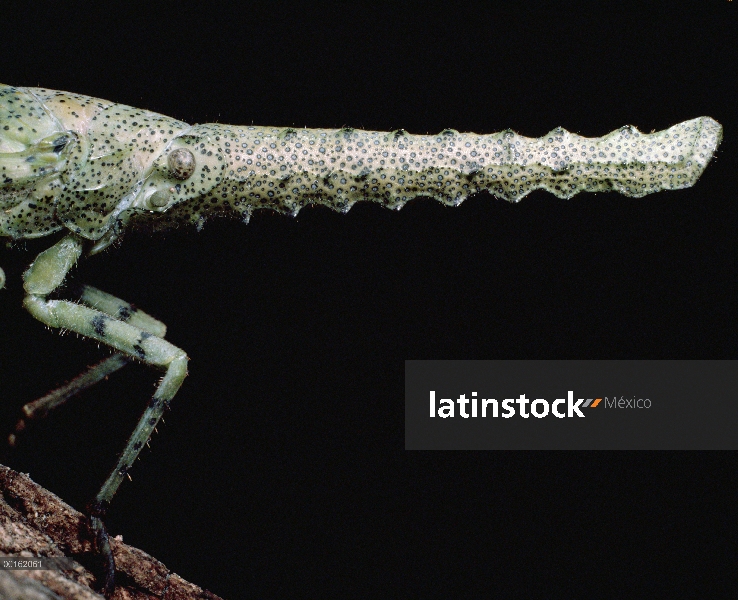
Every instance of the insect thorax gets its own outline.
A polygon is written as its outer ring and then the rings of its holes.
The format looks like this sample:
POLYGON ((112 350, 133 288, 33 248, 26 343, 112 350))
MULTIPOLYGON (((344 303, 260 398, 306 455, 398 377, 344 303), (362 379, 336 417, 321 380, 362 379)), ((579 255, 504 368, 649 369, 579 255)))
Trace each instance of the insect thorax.
POLYGON ((35 88, 26 89, 0 85, 0 176, 0 234, 16 238, 40 237, 66 228, 88 239, 98 240, 113 227, 121 213, 131 206, 153 164, 177 135, 190 126, 163 115, 78 95, 35 88))

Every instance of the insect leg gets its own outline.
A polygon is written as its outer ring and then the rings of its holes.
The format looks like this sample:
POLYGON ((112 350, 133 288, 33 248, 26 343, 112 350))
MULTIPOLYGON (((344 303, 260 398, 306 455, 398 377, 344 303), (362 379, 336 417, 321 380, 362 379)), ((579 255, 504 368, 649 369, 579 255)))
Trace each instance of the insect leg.
POLYGON ((129 363, 128 357, 120 353, 115 353, 87 370, 66 384, 31 402, 25 404, 21 410, 21 416, 17 422, 12 433, 8 437, 8 445, 13 449, 17 444, 18 438, 26 428, 29 422, 43 419, 53 410, 65 403, 68 399, 92 386, 129 363))
MULTIPOLYGON (((26 421, 44 418, 54 409, 65 403, 68 399, 92 386, 129 363, 129 359, 123 354, 117 353, 91 367, 68 383, 25 405, 22 410, 22 415, 15 427, 15 433, 9 436, 9 446, 16 446, 17 434, 25 429, 26 421)), ((166 325, 127 302, 91 286, 83 284, 76 287, 76 295, 80 302, 124 322, 128 323, 162 339, 166 333, 166 325)))
POLYGON ((26 308, 39 320, 52 327, 62 327, 98 341, 145 362, 166 369, 165 374, 127 443, 116 465, 96 497, 91 510, 91 524, 99 549, 106 561, 106 593, 112 593, 113 558, 103 520, 108 507, 120 484, 130 468, 186 376, 188 358, 185 352, 172 344, 141 329, 115 319, 97 310, 64 300, 47 300, 39 296, 27 295, 24 301, 26 308))
MULTIPOLYGON (((49 249, 40 254, 24 275, 24 285, 27 295, 24 300, 24 305, 34 317, 50 327, 66 329, 100 342, 151 365, 165 369, 165 374, 127 443, 115 467, 97 495, 90 509, 90 522, 97 546, 105 561, 105 594, 110 597, 114 588, 114 560, 103 518, 116 491, 186 376, 188 358, 185 352, 167 341, 141 328, 117 319, 99 310, 64 300, 50 300, 46 297, 60 285, 66 274, 81 254, 82 241, 74 236, 68 236, 49 249)), ((101 303, 113 297, 105 295, 99 299, 101 303)))
MULTIPOLYGON (((87 389, 128 364, 129 360, 124 354, 116 353, 90 368, 66 384, 23 406, 20 417, 8 439, 9 447, 14 448, 17 444, 19 435, 26 429, 28 422, 44 418, 53 410, 62 405, 73 396, 87 389)), ((166 333, 166 325, 127 302, 91 286, 82 284, 76 287, 76 295, 80 302, 159 337, 163 338, 166 333)))
POLYGON ((103 291, 88 285, 82 284, 76 290, 80 301, 84 304, 131 325, 139 328, 157 337, 164 338, 166 333, 166 325, 129 303, 103 291))

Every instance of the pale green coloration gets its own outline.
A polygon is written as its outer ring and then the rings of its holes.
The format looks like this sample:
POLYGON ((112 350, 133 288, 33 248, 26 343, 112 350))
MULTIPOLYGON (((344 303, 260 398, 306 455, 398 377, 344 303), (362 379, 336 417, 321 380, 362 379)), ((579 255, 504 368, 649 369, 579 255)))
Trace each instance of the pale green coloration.
POLYGON ((0 130, 0 234, 16 238, 40 237, 64 228, 97 243, 96 251, 107 245, 128 226, 147 224, 158 229, 186 220, 200 225, 211 214, 233 213, 247 220, 254 209, 265 208, 295 215, 305 204, 321 204, 346 212, 356 201, 369 200, 397 209, 416 196, 428 196, 453 206, 482 189, 514 202, 536 189, 545 189, 564 199, 583 191, 616 191, 635 198, 664 189, 679 189, 694 185, 720 142, 723 128, 710 117, 696 118, 655 134, 644 134, 629 125, 598 139, 582 137, 559 128, 540 138, 527 138, 510 131, 487 135, 463 134, 449 129, 436 135, 410 135, 401 130, 389 133, 346 129, 336 130, 246 127, 211 124, 193 126, 158 114, 79 95, 36 88, 0 87, 0 120, 8 129, 0 130))
MULTIPOLYGON (((192 126, 162 115, 80 95, 37 88, 0 87, 0 235, 15 239, 40 237, 66 230, 68 234, 38 257, 24 275, 25 306, 34 317, 51 327, 67 329, 110 346, 118 352, 62 388, 28 405, 10 440, 12 444, 28 419, 41 415, 123 366, 130 356, 165 370, 164 376, 122 454, 91 508, 91 527, 107 563, 106 594, 112 593, 113 560, 102 517, 122 480, 186 376, 187 355, 164 339, 166 326, 126 302, 88 286, 82 286, 75 302, 47 298, 59 287, 88 244, 90 254, 105 248, 129 227, 166 228, 187 221, 200 227, 211 214, 231 214, 247 221, 255 209, 270 209, 294 215, 305 205, 322 204, 345 213, 357 201, 370 200, 397 210, 414 197, 427 196, 453 206, 482 189, 513 202, 540 188, 564 199, 581 192, 616 191, 631 197, 694 185, 721 141, 722 127, 710 117, 694 118, 657 133, 643 134, 630 125, 598 139, 584 138, 559 128, 538 139, 523 137, 511 131, 482 135, 446 130, 436 135, 411 135, 401 130, 390 132, 282 128, 209 124, 192 126)), ((0 269, 0 288, 5 275, 0 269)))
POLYGON ((24 276, 24 289, 31 296, 45 296, 61 285, 67 273, 78 260, 82 252, 82 245, 75 238, 68 236, 51 248, 39 254, 24 276))
MULTIPOLYGON (((124 355, 134 357, 165 370, 165 374, 130 438, 115 467, 97 495, 90 509, 90 524, 98 550, 106 561, 105 595, 109 597, 113 592, 114 561, 103 519, 111 500, 143 446, 147 442, 156 426, 187 374, 187 354, 162 338, 167 330, 163 324, 119 299, 85 285, 78 295, 80 304, 64 300, 54 300, 46 298, 62 281, 81 253, 84 239, 71 233, 39 255, 24 274, 25 307, 34 317, 50 327, 67 329, 110 346, 124 355)), ((24 428, 26 419, 44 415, 70 397, 125 365, 128 361, 119 354, 115 354, 80 376, 73 382, 24 407, 24 415, 7 441, 12 445, 16 442, 16 434, 24 428)))

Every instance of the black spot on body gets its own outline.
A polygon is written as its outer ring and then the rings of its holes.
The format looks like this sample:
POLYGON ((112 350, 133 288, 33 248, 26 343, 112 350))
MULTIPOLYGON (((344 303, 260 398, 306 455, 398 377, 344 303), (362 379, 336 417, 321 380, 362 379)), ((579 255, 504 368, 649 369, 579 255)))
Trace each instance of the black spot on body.
POLYGON ((136 310, 133 306, 127 305, 120 305, 118 309, 118 318, 122 321, 126 322, 131 318, 132 314, 136 312, 136 310))
POLYGON ((91 325, 93 326, 95 333, 101 337, 105 337, 105 324, 109 317, 102 315, 96 315, 91 321, 91 325))

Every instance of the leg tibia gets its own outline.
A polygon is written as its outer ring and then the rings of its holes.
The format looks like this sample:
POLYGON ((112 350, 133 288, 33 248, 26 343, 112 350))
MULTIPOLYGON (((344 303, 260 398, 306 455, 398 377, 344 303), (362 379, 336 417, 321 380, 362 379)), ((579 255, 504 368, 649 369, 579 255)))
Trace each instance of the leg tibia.
POLYGON ((97 495, 91 509, 90 525, 95 537, 97 550, 103 557, 105 564, 104 568, 105 576, 104 590, 106 597, 111 597, 114 586, 114 574, 115 564, 109 542, 108 535, 103 519, 113 497, 144 445, 148 440, 170 401, 178 390, 187 374, 187 357, 182 351, 180 355, 170 362, 165 375, 138 423, 116 465, 97 495))
POLYGON ((109 503, 144 445, 148 440, 170 402, 178 390, 187 374, 187 358, 182 351, 180 356, 171 361, 164 377, 160 383, 154 395, 130 437, 123 452, 120 457, 116 466, 101 489, 95 500, 103 506, 109 503))
POLYGON ((120 353, 116 353, 93 366, 65 385, 58 388, 38 399, 25 405, 23 409, 24 416, 29 419, 37 419, 45 417, 47 413, 66 401, 70 397, 90 387, 126 365, 130 360, 120 353))
POLYGON ((68 383, 50 392, 44 396, 26 404, 22 410, 22 416, 17 422, 13 431, 8 437, 8 442, 11 447, 15 447, 19 436, 26 428, 28 422, 44 418, 53 410, 65 403, 68 399, 90 387, 126 365, 130 359, 120 353, 116 353, 90 368, 68 383))

